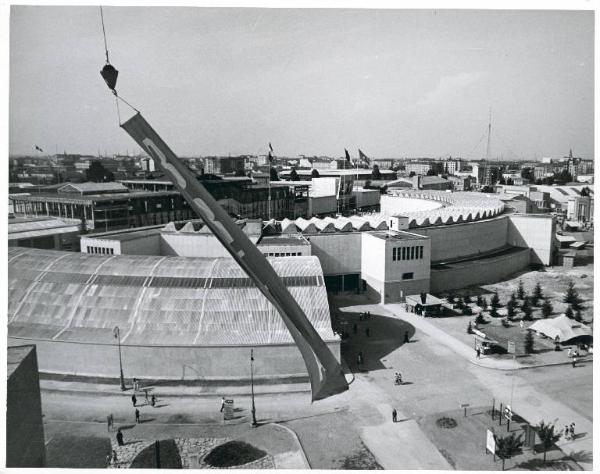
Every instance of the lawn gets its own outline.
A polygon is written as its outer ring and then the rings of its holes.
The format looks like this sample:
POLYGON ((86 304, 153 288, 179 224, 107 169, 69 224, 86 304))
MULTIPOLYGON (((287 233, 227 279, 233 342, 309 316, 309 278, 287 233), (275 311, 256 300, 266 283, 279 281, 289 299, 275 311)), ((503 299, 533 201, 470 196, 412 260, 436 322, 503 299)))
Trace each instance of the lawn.
MULTIPOLYGON (((498 423, 498 416, 492 421, 491 414, 491 407, 470 407, 465 418, 463 410, 455 410, 422 417, 417 419, 420 427, 451 465, 457 470, 502 470, 502 460, 497 456, 494 462, 494 456, 486 451, 486 435, 487 429, 493 429, 497 435, 502 436, 507 435, 507 427, 505 419, 500 427, 498 423)), ((542 465, 542 454, 539 440, 536 436, 536 451, 531 447, 523 447, 520 453, 514 457, 505 461, 505 469, 514 470, 582 470, 578 465, 555 446, 547 452, 547 465, 542 465)), ((510 432, 523 433, 527 424, 525 420, 519 420, 515 415, 515 421, 510 424, 510 432)))
POLYGON ((104 438, 88 436, 70 436, 55 436, 46 446, 46 467, 53 468, 106 468, 108 465, 107 458, 112 452, 111 443, 109 438, 104 438))

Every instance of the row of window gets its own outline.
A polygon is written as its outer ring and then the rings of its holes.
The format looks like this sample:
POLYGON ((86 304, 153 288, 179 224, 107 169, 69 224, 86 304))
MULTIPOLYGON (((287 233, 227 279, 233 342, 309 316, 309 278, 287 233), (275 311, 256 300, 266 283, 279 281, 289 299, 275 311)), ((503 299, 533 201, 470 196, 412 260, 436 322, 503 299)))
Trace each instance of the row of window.
POLYGON ((393 248, 393 261, 406 260, 423 259, 423 246, 412 246, 410 247, 403 247, 393 248))
POLYGON ((293 252, 291 253, 264 253, 265 256, 270 257, 283 257, 296 256, 300 256, 303 254, 299 252, 293 252))
POLYGON ((87 246, 87 253, 100 254, 109 255, 113 255, 114 253, 114 249, 112 248, 104 248, 91 246, 87 246))

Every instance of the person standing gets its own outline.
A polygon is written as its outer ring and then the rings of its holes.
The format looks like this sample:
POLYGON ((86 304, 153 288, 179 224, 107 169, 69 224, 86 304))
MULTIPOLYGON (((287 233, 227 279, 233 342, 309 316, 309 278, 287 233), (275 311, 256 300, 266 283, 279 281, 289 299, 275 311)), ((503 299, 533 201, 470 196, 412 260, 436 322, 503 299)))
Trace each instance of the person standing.
POLYGON ((120 428, 119 428, 117 433, 116 436, 117 442, 119 446, 124 446, 123 435, 120 428))
POLYGON ((392 417, 393 423, 396 423, 397 421, 397 410, 394 408, 393 407, 392 413, 392 417))
POLYGON ((570 434, 570 430, 569 426, 565 425, 564 432, 564 436, 566 440, 569 440, 570 434))
POLYGON ((156 402, 156 398, 154 394, 151 397, 151 406, 154 407, 155 407, 156 402))
POLYGON ((572 367, 574 368, 576 367, 577 357, 573 356, 572 363, 572 367))
POLYGON ((135 419, 136 423, 139 423, 140 421, 140 414, 139 409, 136 408, 135 413, 135 419))
POLYGON ((138 389, 138 383, 137 378, 133 378, 133 389, 135 393, 138 389))
POLYGON ((407 331, 405 331, 404 338, 404 343, 409 343, 409 332, 407 331))
POLYGON ((481 354, 481 349, 479 345, 477 345, 476 350, 476 354, 477 358, 480 358, 481 354))
POLYGON ((112 430, 114 421, 113 419, 113 415, 111 414, 110 413, 107 417, 107 428, 109 432, 112 430))
POLYGON ((112 450, 112 464, 116 466, 118 462, 117 454, 116 450, 112 450))
POLYGON ((222 397, 220 412, 224 412, 223 411, 225 407, 225 397, 222 397))
POLYGON ((136 407, 137 399, 135 395, 135 393, 134 393, 131 398, 133 406, 136 407))
POLYGON ((145 397, 145 401, 146 405, 149 404, 148 389, 144 389, 145 397))
POLYGON ((575 423, 571 423, 570 428, 569 426, 570 437, 573 441, 575 438, 575 423))

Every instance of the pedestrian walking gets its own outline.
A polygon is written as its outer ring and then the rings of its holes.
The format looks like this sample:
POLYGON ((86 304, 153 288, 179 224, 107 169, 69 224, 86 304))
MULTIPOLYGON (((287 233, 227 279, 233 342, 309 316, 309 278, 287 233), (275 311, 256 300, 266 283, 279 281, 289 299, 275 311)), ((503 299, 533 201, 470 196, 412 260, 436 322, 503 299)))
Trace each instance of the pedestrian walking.
POLYGON ((112 430, 114 421, 113 419, 113 415, 111 414, 110 413, 107 417, 107 430, 110 432, 112 430))
POLYGON ((577 361, 577 357, 573 357, 572 362, 572 367, 575 368, 576 366, 577 361))
POLYGON ((522 319, 519 323, 520 328, 522 329, 524 326, 523 320, 522 319))
POLYGON ((137 378, 133 378, 133 388, 134 392, 138 390, 138 382, 137 378))
POLYGON ((139 423, 140 421, 140 414, 139 409, 136 408, 135 413, 135 419, 136 423, 139 423))
POLYGON ((361 352, 359 352, 357 356, 357 361, 358 365, 362 365, 363 361, 363 353, 361 352))
POLYGON ((569 426, 565 425, 564 432, 564 436, 566 440, 569 440, 570 436, 570 430, 569 426))
POLYGON ((149 404, 148 389, 144 389, 145 396, 145 400, 146 404, 149 404))
POLYGON ((156 402, 156 398, 154 394, 153 394, 151 398, 151 406, 154 407, 155 407, 156 402))
POLYGON ((393 423, 396 423, 397 421, 397 410, 394 408, 392 411, 392 417, 393 423))
POLYGON ((117 433, 116 436, 117 442, 119 446, 123 446, 124 444, 123 439, 123 435, 120 428, 119 428, 117 433))
POLYGON ((112 461, 114 465, 117 465, 118 461, 117 454, 116 450, 112 450, 112 461))
POLYGON ((222 397, 220 412, 223 412, 225 405, 225 397, 222 397))
POLYGON ((134 393, 131 398, 132 402, 134 407, 136 407, 137 399, 135 395, 135 393, 134 393))
POLYGON ((367 327, 365 330, 366 337, 369 337, 370 335, 370 329, 367 327))
POLYGON ((477 345, 476 350, 476 354, 477 358, 480 358, 481 354, 481 349, 479 345, 477 345))
POLYGON ((570 436, 573 441, 575 438, 575 423, 571 423, 570 427, 569 428, 570 436))

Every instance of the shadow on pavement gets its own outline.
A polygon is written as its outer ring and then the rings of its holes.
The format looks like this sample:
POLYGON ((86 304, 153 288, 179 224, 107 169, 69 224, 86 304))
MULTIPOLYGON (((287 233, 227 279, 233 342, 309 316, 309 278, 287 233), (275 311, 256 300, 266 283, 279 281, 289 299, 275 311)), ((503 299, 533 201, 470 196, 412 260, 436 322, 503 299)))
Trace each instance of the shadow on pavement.
POLYGON ((343 332, 348 335, 342 341, 341 348, 342 356, 353 372, 365 372, 390 368, 384 365, 383 360, 389 354, 404 345, 407 337, 410 343, 416 331, 415 327, 403 320, 372 313, 368 320, 360 320, 360 312, 340 312, 335 316, 334 329, 339 332, 343 332), (363 363, 359 365, 357 358, 362 351, 363 363), (366 333, 367 327, 369 331, 368 337, 366 333))

